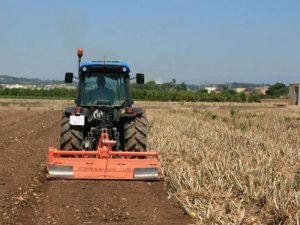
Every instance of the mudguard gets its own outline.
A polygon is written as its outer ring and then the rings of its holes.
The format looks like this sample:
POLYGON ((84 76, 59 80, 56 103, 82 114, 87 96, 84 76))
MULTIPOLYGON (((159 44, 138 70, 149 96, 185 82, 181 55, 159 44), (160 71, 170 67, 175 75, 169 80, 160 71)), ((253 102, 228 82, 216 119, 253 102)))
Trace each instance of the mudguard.
POLYGON ((126 118, 126 117, 129 118, 133 118, 141 115, 145 112, 144 111, 142 108, 136 107, 132 107, 133 112, 131 113, 126 113, 126 110, 124 109, 121 110, 121 117, 126 118))

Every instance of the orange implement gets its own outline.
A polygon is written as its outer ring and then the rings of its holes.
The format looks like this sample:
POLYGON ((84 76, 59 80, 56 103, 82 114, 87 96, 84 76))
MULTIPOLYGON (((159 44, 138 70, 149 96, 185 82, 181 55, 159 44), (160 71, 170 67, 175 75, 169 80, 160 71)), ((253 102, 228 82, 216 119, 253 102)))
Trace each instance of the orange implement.
POLYGON ((101 135, 98 146, 96 151, 64 151, 58 150, 53 147, 49 147, 48 160, 48 170, 47 179, 104 179, 133 180, 159 180, 160 176, 158 154, 157 152, 134 152, 112 151, 112 147, 117 143, 113 140, 110 140, 106 129, 101 135))

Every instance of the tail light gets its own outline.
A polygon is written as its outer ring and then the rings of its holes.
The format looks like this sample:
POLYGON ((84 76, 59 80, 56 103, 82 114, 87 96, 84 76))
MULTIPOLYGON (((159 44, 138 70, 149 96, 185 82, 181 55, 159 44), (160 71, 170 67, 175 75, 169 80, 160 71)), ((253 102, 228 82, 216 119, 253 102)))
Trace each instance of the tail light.
POLYGON ((82 110, 82 108, 80 107, 76 107, 74 110, 75 115, 77 115, 81 114, 82 110))
POLYGON ((130 114, 134 113, 134 112, 133 108, 130 107, 125 109, 125 113, 130 114))

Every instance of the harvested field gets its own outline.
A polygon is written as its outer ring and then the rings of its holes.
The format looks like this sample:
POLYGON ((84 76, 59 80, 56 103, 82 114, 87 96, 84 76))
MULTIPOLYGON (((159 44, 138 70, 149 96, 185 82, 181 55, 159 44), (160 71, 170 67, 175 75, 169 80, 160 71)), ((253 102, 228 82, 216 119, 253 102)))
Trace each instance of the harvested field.
POLYGON ((277 108, 271 105, 259 104, 174 103, 137 103, 141 106, 145 106, 150 124, 150 149, 160 150, 162 167, 165 177, 165 182, 75 181, 45 181, 45 167, 48 145, 58 146, 61 112, 54 107, 63 107, 56 102, 47 109, 28 105, 21 106, 0 107, 2 115, 0 122, 0 144, 1 148, 0 163, 0 224, 193 224, 192 220, 185 214, 182 208, 199 224, 300 224, 300 113, 296 107, 283 107, 277 108))
POLYGON ((161 150, 161 161, 170 194, 180 201, 191 216, 195 218, 199 224, 299 224, 300 220, 300 113, 297 107, 277 108, 260 108, 256 107, 252 109, 240 107, 198 108, 187 108, 183 106, 178 108, 147 110, 152 126, 151 148, 161 150))

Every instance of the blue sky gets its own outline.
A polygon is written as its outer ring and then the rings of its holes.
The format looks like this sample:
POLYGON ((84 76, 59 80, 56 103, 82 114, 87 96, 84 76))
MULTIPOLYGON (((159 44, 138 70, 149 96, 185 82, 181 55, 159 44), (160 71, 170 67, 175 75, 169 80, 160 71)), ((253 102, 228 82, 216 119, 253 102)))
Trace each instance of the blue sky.
POLYGON ((300 0, 294 0, 172 0, 146 0, 123 0, 107 1, 91 0, 87 1, 77 0, 46 0, 42 1, 34 0, 0 0, 0 48, 1 52, 0 69, 0 74, 48 79, 63 79, 64 73, 68 71, 76 72, 77 64, 76 49, 82 46, 85 50, 84 60, 99 60, 108 59, 126 61, 131 65, 132 73, 139 72, 144 72, 148 80, 152 79, 162 82, 167 82, 174 78, 179 82, 185 82, 191 84, 225 82, 266 82, 270 83, 279 82, 300 82, 300 0))

